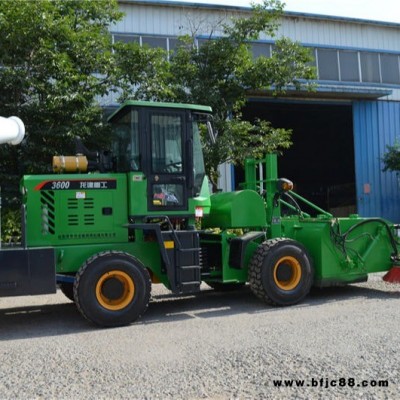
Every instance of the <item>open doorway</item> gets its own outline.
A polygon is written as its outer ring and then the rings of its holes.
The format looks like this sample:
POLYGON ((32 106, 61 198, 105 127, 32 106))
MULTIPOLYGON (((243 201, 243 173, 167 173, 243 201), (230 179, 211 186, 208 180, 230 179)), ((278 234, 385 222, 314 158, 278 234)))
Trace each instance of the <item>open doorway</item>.
MULTIPOLYGON (((291 148, 285 151, 278 161, 279 175, 292 180, 295 186, 295 191, 320 207, 330 212, 335 216, 345 216, 356 212, 355 169, 352 112, 352 104, 308 103, 297 103, 266 101, 249 101, 243 111, 244 119, 252 121, 256 118, 269 120, 274 127, 293 129, 292 139, 293 143, 291 148)), ((241 181, 242 171, 236 167, 237 182, 241 181)))

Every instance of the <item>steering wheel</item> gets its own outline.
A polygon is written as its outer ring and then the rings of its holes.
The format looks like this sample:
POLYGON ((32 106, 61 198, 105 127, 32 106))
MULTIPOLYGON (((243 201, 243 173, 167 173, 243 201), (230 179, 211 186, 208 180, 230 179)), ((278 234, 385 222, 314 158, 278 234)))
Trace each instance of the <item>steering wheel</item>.
POLYGON ((169 164, 166 164, 162 169, 163 172, 180 172, 182 169, 182 162, 180 161, 172 163, 169 164))

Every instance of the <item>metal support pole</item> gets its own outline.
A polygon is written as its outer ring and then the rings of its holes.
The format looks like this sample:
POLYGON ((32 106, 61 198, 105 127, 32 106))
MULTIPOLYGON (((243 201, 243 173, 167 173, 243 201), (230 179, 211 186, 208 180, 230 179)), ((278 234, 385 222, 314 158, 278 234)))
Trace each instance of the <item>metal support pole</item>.
POLYGON ((265 158, 266 170, 266 192, 267 214, 267 223, 270 224, 270 234, 271 238, 281 237, 282 233, 281 218, 281 211, 280 202, 276 200, 278 176, 277 155, 275 154, 267 154, 265 158))

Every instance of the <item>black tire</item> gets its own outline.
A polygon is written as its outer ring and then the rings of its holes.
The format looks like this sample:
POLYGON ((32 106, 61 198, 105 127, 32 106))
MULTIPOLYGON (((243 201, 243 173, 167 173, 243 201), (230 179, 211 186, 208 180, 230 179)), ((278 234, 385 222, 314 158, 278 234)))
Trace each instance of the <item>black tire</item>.
POLYGON ((208 286, 209 286, 216 291, 221 292, 226 292, 238 290, 242 289, 245 285, 245 283, 232 283, 212 282, 206 282, 208 286))
POLYGON ((313 268, 312 263, 307 251, 303 245, 293 240, 282 238, 278 238, 265 241, 259 245, 252 258, 249 265, 249 282, 252 292, 259 298, 269 304, 276 306, 286 306, 299 303, 309 293, 313 280, 313 268))
POLYGON ((150 275, 141 262, 129 254, 121 252, 107 251, 96 255, 87 260, 78 272, 74 287, 74 299, 79 310, 85 318, 97 325, 107 327, 120 326, 130 324, 143 315, 149 304, 151 289, 150 275))
POLYGON ((70 300, 74 302, 74 296, 73 283, 65 282, 61 283, 59 283, 59 287, 62 293, 70 300))

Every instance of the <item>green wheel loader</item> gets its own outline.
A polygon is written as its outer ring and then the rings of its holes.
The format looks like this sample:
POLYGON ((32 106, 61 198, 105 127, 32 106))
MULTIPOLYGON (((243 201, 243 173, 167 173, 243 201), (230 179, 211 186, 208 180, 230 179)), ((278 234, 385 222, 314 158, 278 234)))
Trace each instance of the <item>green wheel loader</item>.
MULTIPOLYGON (((210 107, 196 105, 127 101, 108 119, 113 128, 110 150, 98 152, 89 151, 78 139, 76 156, 54 156, 52 175, 25 175, 20 183, 23 198, 22 215, 22 242, 20 248, 0 249, 0 296, 30 295, 56 292, 57 284, 66 296, 74 301, 82 315, 93 323, 102 326, 115 326, 128 324, 138 319, 148 308, 152 284, 162 284, 176 294, 199 292, 202 281, 217 290, 229 290, 248 284, 257 297, 269 304, 277 306, 293 305, 303 300, 313 286, 323 287, 365 281, 371 272, 390 271, 387 280, 398 281, 399 259, 396 226, 380 218, 365 219, 355 215, 344 218, 335 218, 292 191, 292 182, 278 176, 276 155, 268 155, 262 160, 245 160, 245 181, 241 190, 229 193, 210 194, 209 184, 204 167, 201 138, 206 132, 213 141, 210 107), (302 210, 302 203, 316 215, 308 214, 302 210)), ((0 135, 5 143, 14 139, 23 122, 15 121, 12 129, 4 122, 0 135)))

